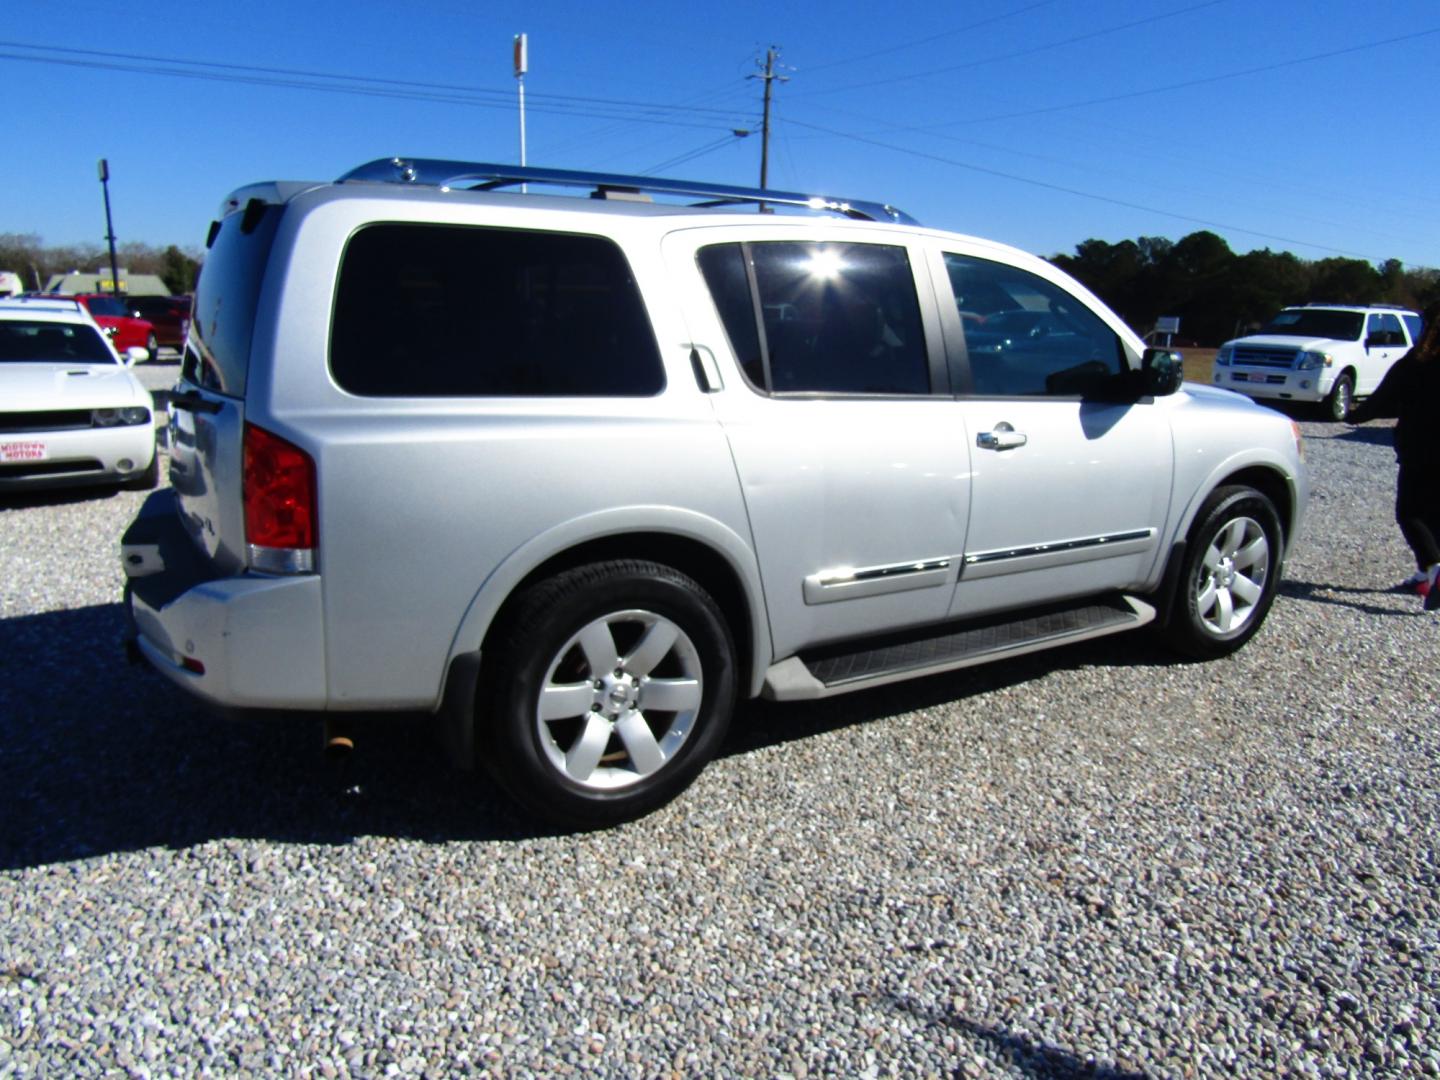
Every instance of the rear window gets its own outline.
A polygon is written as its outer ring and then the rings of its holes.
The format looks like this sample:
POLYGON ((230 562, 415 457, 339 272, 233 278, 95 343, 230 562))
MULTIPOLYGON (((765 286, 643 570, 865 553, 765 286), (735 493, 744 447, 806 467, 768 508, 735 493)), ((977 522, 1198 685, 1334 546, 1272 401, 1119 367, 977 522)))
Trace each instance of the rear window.
POLYGON ((191 335, 182 370, 182 376, 199 385, 225 395, 244 396, 257 303, 267 261, 283 207, 252 201, 243 212, 229 215, 221 222, 206 256, 197 286, 191 335))
POLYGON ((360 229, 349 242, 340 271, 330 349, 330 370, 341 389, 362 396, 649 396, 664 389, 664 373, 658 347, 637 286, 621 250, 610 240, 593 236, 473 227, 383 223, 360 229))

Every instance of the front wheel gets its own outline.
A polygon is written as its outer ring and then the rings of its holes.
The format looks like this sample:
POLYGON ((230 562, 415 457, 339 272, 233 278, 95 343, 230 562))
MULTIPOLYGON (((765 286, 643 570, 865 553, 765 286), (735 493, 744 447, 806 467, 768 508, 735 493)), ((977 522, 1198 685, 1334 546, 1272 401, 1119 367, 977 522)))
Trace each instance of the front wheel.
POLYGON ((484 674, 488 715, 477 716, 477 741, 482 765, 510 796, 538 815, 568 828, 592 828, 635 818, 669 801, 692 781, 722 743, 736 696, 735 657, 730 632, 716 604, 697 582, 668 566, 626 559, 571 569, 527 589, 492 636, 499 644, 488 650, 484 674))
POLYGON ((1353 405, 1354 391, 1354 378, 1347 372, 1337 377, 1324 403, 1325 414, 1333 422, 1342 422, 1347 419, 1353 405))
POLYGON ((1217 489, 1203 504, 1183 555, 1176 603, 1164 631, 1169 642, 1178 652, 1195 659, 1212 659, 1237 651, 1258 631, 1272 603, 1278 583, 1284 541, 1278 515, 1270 499, 1252 487, 1234 486, 1217 489))

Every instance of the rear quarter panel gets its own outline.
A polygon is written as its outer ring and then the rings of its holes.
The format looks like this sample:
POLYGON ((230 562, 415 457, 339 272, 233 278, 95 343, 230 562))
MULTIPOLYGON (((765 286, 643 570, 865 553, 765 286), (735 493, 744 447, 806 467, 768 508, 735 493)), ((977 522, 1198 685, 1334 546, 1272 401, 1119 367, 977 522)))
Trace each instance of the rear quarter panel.
MULTIPOLYGON (((337 388, 328 371, 328 341, 334 284, 345 242, 361 222, 407 220, 595 232, 593 216, 454 204, 445 208, 377 195, 375 201, 353 198, 307 206, 277 233, 276 249, 301 253, 274 264, 263 295, 261 325, 274 327, 271 337, 255 339, 246 417, 307 449, 316 459, 320 503, 318 564, 323 584, 329 698, 332 708, 429 708, 437 704, 451 656, 478 648, 491 618, 513 584, 570 539, 594 538, 597 516, 607 515, 604 530, 653 529, 728 540, 730 561, 743 560, 748 528, 727 444, 689 365, 690 344, 652 235, 625 244, 623 226, 614 229, 646 301, 666 371, 667 389, 651 398, 359 398, 337 388), (274 320, 264 319, 265 304, 273 303, 274 320)), ((758 648, 768 649, 768 634, 754 634, 758 648)), ((764 612, 757 594, 751 608, 764 612)))

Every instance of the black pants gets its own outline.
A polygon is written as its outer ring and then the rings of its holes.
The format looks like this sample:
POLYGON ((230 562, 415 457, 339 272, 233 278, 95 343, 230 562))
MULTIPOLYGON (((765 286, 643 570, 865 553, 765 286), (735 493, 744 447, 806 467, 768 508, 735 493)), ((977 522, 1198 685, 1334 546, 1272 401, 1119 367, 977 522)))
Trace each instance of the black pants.
POLYGON ((1395 513, 1397 522, 1405 539, 1414 552, 1419 570, 1440 562, 1440 466, 1401 463, 1399 467, 1395 513))

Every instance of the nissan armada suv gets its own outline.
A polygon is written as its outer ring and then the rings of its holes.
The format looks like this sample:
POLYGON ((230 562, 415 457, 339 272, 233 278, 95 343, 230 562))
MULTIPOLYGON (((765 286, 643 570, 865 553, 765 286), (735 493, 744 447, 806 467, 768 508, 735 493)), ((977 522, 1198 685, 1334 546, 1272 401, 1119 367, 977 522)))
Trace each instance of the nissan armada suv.
POLYGON ((720 747, 737 698, 816 699, 1150 625, 1187 657, 1218 658, 1244 645, 1265 619, 1308 500, 1299 434, 1293 422, 1226 390, 1180 384, 1179 356, 1145 346, 1099 299, 1046 262, 993 242, 922 228, 891 206, 709 184, 442 161, 390 159, 364 165, 335 182, 270 182, 237 190, 212 228, 179 381, 170 400, 171 487, 150 498, 122 541, 133 651, 182 687, 219 707, 313 711, 340 737, 352 712, 438 713, 457 761, 481 767, 531 811, 574 828, 642 815, 681 791, 720 747))

